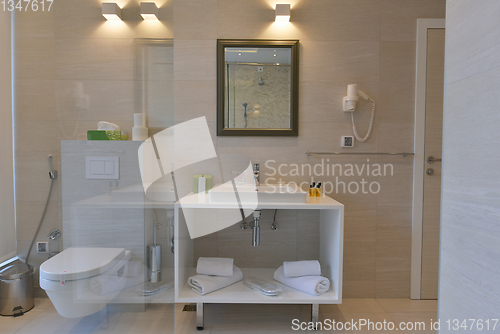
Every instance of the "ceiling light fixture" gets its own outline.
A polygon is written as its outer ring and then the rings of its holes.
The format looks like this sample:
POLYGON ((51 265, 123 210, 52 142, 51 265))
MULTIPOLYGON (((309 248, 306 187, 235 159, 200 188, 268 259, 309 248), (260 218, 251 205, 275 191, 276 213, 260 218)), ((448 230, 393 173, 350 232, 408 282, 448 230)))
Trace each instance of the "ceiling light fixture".
POLYGON ((291 8, 290 4, 276 4, 275 11, 275 22, 288 22, 290 19, 291 8))
POLYGON ((106 3, 102 3, 102 15, 108 20, 121 20, 121 9, 116 3, 108 2, 104 2, 106 3))
POLYGON ((158 15, 159 11, 158 8, 154 2, 141 2, 140 13, 144 20, 158 20, 158 15))

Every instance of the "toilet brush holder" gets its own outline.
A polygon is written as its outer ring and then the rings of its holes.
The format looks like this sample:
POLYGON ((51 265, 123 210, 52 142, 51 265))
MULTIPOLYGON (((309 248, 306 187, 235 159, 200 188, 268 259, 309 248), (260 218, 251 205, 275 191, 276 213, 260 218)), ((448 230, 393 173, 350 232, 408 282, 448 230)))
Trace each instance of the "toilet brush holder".
POLYGON ((150 270, 150 280, 153 284, 154 283, 161 281, 161 270, 162 266, 161 259, 161 245, 157 244, 154 245, 149 245, 148 248, 148 262, 150 270))

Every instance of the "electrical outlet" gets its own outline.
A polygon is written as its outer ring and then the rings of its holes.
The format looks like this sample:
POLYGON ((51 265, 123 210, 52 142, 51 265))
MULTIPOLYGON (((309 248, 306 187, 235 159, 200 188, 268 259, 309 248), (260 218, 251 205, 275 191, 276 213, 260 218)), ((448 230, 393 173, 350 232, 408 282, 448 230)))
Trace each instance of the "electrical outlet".
POLYGON ((350 148, 354 147, 354 137, 352 136, 341 136, 341 147, 350 148))
POLYGON ((258 66, 257 69, 258 67, 258 72, 263 72, 263 68, 264 70, 263 66, 258 66))
POLYGON ((37 253, 48 253, 48 242, 37 242, 37 253))

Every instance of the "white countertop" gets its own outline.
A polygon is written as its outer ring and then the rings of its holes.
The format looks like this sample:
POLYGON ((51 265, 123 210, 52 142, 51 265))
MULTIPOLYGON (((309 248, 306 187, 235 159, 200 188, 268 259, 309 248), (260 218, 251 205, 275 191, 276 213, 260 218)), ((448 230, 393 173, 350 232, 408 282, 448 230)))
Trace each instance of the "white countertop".
MULTIPOLYGON (((307 197, 306 203, 258 202, 259 203, 245 202, 242 209, 333 209, 342 209, 344 205, 326 195, 323 197, 307 197)), ((120 208, 125 206, 129 208, 144 208, 173 209, 174 207, 174 202, 166 202, 152 201, 143 196, 144 201, 115 201, 109 194, 106 194, 73 203, 84 206, 105 206, 111 208, 120 208)), ((216 203, 210 202, 208 194, 196 194, 190 193, 179 201, 175 202, 175 206, 182 208, 226 209, 240 209, 238 203, 216 203)))
MULTIPOLYGON (((247 202, 243 204, 243 209, 340 209, 344 207, 344 205, 328 196, 320 197, 309 197, 308 195, 306 203, 285 203, 261 202, 255 203, 247 202)), ((239 209, 239 205, 236 203, 210 203, 208 194, 195 194, 191 193, 180 200, 174 205, 184 208, 202 208, 225 209, 239 209)))

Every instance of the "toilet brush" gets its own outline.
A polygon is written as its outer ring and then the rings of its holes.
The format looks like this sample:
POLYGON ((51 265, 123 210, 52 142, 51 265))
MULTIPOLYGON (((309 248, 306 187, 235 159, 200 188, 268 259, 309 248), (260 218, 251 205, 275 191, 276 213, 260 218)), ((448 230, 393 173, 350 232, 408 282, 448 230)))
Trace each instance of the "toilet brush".
POLYGON ((155 224, 154 229, 154 244, 148 246, 148 263, 149 265, 151 278, 150 281, 154 283, 161 281, 161 270, 162 266, 161 259, 161 245, 157 244, 157 227, 155 224))

